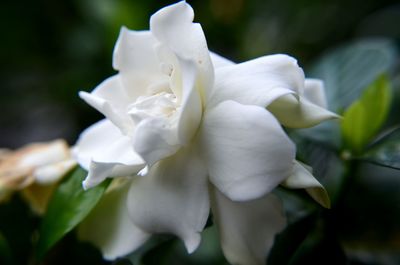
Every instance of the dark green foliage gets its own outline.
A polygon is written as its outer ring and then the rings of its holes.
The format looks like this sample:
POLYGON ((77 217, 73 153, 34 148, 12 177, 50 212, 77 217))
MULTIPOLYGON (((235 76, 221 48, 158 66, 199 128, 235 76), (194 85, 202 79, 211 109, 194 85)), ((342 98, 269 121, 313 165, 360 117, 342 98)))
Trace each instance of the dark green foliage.
POLYGON ((381 137, 378 141, 371 146, 361 158, 376 164, 389 167, 396 169, 400 169, 400 129, 396 127, 396 129, 389 132, 385 135, 381 137))
POLYGON ((37 250, 37 255, 39 258, 43 258, 46 252, 59 240, 66 234, 69 232, 85 218, 100 199, 110 182, 109 180, 87 191, 83 190, 82 186, 82 182, 88 173, 80 168, 77 168, 68 175, 63 183, 58 187, 49 204, 48 209, 44 217, 41 225, 40 234, 37 250))

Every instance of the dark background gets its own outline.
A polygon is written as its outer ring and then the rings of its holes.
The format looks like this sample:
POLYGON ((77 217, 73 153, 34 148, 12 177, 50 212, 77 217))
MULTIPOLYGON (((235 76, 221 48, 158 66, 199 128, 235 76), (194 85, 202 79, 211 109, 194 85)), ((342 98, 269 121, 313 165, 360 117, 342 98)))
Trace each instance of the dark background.
MULTIPOLYGON (((40 0, 35 1, 23 0, 3 0, 0 5, 1 58, 0 81, 0 147, 15 148, 30 142, 49 140, 60 137, 68 140, 70 144, 74 143, 81 130, 102 117, 81 101, 76 93, 81 90, 91 90, 104 79, 114 73, 111 66, 112 50, 122 24, 132 29, 147 29, 150 15, 160 8, 174 1, 94 0, 78 0, 62 1, 40 0)), ((195 10, 195 21, 201 23, 207 37, 209 48, 237 62, 272 53, 287 53, 297 58, 301 66, 307 68, 313 60, 331 48, 357 38, 369 36, 383 36, 400 39, 400 6, 397 1, 389 0, 340 1, 296 0, 272 0, 268 1, 254 0, 203 0, 189 2, 195 10)))

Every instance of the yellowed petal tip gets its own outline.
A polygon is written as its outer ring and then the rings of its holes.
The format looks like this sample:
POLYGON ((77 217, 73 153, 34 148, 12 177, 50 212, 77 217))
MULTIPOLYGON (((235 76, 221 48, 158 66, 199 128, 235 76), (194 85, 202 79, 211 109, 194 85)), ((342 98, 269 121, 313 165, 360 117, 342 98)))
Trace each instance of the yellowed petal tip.
POLYGON ((310 188, 306 189, 306 192, 317 202, 323 207, 329 209, 331 208, 331 202, 328 194, 324 187, 316 187, 314 188, 310 188))
POLYGON ((329 209, 331 206, 330 198, 327 192, 323 186, 312 174, 312 168, 300 162, 295 160, 293 163, 293 171, 292 175, 281 183, 281 185, 287 188, 294 189, 305 189, 308 194, 317 202, 322 206, 329 209))
POLYGON ((37 214, 38 215, 42 215, 46 212, 48 203, 57 185, 40 185, 35 183, 21 191, 22 197, 28 204, 33 212, 37 214))

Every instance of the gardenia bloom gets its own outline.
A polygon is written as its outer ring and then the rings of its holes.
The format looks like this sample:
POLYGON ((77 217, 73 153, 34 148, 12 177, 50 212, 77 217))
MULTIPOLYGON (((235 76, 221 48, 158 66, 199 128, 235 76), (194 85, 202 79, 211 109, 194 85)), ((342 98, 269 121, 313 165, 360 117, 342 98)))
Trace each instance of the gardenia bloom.
MULTIPOLYGON (((265 56, 244 63, 236 64, 209 51, 201 26, 193 21, 193 10, 185 1, 160 9, 150 18, 150 31, 132 31, 122 28, 114 51, 113 66, 119 73, 104 81, 90 93, 80 92, 81 98, 104 115, 105 119, 91 126, 82 133, 76 145, 74 153, 80 165, 89 172, 83 183, 85 190, 95 186, 107 178, 115 178, 100 202, 80 227, 81 238, 92 242, 100 248, 105 258, 111 259, 128 254, 141 245, 154 233, 171 233, 182 239, 189 253, 193 252, 200 243, 200 236, 211 210, 220 235, 223 252, 231 264, 263 264, 276 234, 284 228, 285 220, 279 200, 269 193, 283 181, 290 188, 306 188, 321 190, 322 187, 302 165, 295 161, 295 147, 280 125, 297 128, 308 127, 337 116, 324 108, 324 93, 321 81, 306 79, 296 60, 286 55, 265 56)), ((316 199, 325 197, 319 192, 313 193, 316 199)))
POLYGON ((33 211, 38 214, 42 214, 46 211, 47 204, 55 188, 64 175, 76 165, 76 161, 72 159, 70 149, 67 143, 63 140, 59 139, 52 142, 32 143, 13 151, 2 149, 0 156, 0 203, 5 201, 16 191, 20 191, 23 197, 28 203, 33 211))

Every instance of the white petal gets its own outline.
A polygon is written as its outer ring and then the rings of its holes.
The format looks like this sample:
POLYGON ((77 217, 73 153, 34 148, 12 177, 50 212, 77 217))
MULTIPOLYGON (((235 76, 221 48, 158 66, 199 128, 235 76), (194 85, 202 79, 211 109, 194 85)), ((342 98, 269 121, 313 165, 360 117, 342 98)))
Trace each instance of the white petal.
POLYGON ((133 101, 126 92, 123 87, 121 80, 120 75, 117 74, 106 79, 94 89, 91 93, 94 96, 98 97, 107 101, 116 112, 121 113, 126 112, 126 107, 133 101))
POLYGON ((205 99, 207 98, 210 92, 212 85, 214 76, 213 66, 210 57, 205 36, 200 24, 196 23, 193 23, 194 13, 190 5, 183 1, 169 6, 168 6, 160 10, 153 15, 150 20, 150 29, 153 34, 161 43, 165 45, 179 58, 185 60, 190 60, 195 63, 199 73, 197 84, 203 91, 205 99))
POLYGON ((93 90, 92 93, 82 92, 82 91, 78 94, 83 100, 91 106, 100 112, 116 126, 125 134, 130 134, 133 130, 134 123, 127 114, 126 108, 130 103, 130 98, 125 92, 119 76, 120 75, 116 75, 109 78, 104 81, 93 90))
POLYGON ((216 69, 222 67, 234 65, 235 63, 228 59, 223 57, 220 55, 213 52, 210 52, 211 59, 213 64, 215 70, 216 69))
POLYGON ((114 69, 121 71, 130 71, 130 70, 154 72, 159 70, 158 66, 158 60, 154 51, 154 46, 157 43, 150 31, 138 31, 130 30, 123 26, 120 31, 118 39, 114 49, 113 56, 113 65, 114 69))
POLYGON ((274 115, 279 121, 283 125, 292 128, 305 128, 317 125, 323 121, 331 119, 338 118, 338 115, 309 101, 304 97, 298 98, 292 95, 284 95, 273 102, 267 107, 274 115))
POLYGON ((176 235, 183 240, 189 253, 193 252, 200 243, 200 233, 203 229, 207 221, 209 210, 209 204, 206 173, 204 165, 192 151, 183 149, 173 156, 163 160, 154 165, 145 177, 136 177, 130 189, 128 199, 128 207, 132 219, 137 226, 149 233, 171 233, 176 235))
POLYGON ((83 184, 85 188, 89 188, 101 183, 106 177, 114 177, 132 175, 136 174, 140 169, 144 167, 144 162, 138 154, 134 151, 129 138, 121 134, 117 127, 107 120, 103 120, 88 128, 81 134, 75 147, 73 153, 79 164, 85 169, 89 171, 89 173, 83 184))
POLYGON ((84 221, 78 226, 78 235, 80 239, 91 242, 101 250, 104 257, 109 260, 112 260, 130 253, 140 246, 148 239, 149 235, 133 224, 129 216, 127 206, 127 197, 129 185, 124 187, 111 190, 106 192, 99 202, 84 221))
POLYGON ((72 159, 68 159, 68 160, 63 161, 44 166, 35 169, 32 174, 35 178, 35 182, 41 185, 47 185, 52 184, 57 182, 68 172, 74 167, 75 167, 77 163, 76 161, 72 159))
POLYGON ((195 66, 191 61, 183 60, 179 60, 182 72, 182 96, 181 105, 178 111, 176 121, 174 117, 160 118, 153 118, 145 119, 139 123, 136 129, 134 140, 134 148, 146 162, 150 166, 156 162, 175 153, 180 147, 188 144, 194 136, 199 126, 201 120, 202 114, 201 98, 198 92, 195 88, 197 71, 195 66))
POLYGON ((212 203, 212 208, 213 216, 219 231, 222 248, 225 256, 231 264, 240 265, 264 265, 266 260, 267 255, 273 244, 275 235, 285 228, 286 221, 280 201, 274 195, 269 194, 259 199, 245 202, 233 202, 226 197, 214 188, 212 203))
POLYGON ((330 208, 330 201, 329 196, 327 192, 323 186, 312 174, 309 169, 307 169, 305 165, 297 161, 294 161, 293 174, 281 184, 285 187, 293 189, 306 189, 307 193, 316 201, 326 208, 330 208))
POLYGON ((113 125, 109 120, 105 119, 92 125, 86 129, 81 133, 77 142, 73 148, 72 153, 74 157, 78 162, 86 171, 89 170, 91 160, 94 155, 100 153, 110 145, 117 139, 123 136, 122 135, 118 128, 113 125))
POLYGON ((242 63, 216 69, 215 78, 215 88, 208 104, 212 106, 226 100, 233 100, 245 105, 256 105, 264 107, 268 105, 277 98, 287 94, 297 93, 303 90, 304 82, 304 74, 302 70, 297 64, 296 60, 286 55, 272 55, 262 57, 242 63))
POLYGON ((181 145, 185 145, 192 139, 196 132, 199 126, 202 116, 202 109, 201 96, 198 90, 195 89, 197 79, 196 78, 197 70, 196 72, 196 67, 191 61, 183 60, 179 60, 182 68, 182 78, 183 96, 181 108, 180 112, 181 112, 178 125, 178 137, 181 145))
POLYGON ((165 79, 166 81, 166 76, 161 73, 160 64, 155 51, 155 47, 158 43, 151 33, 150 31, 131 31, 124 27, 122 27, 114 50, 113 59, 113 67, 119 71, 126 93, 133 99, 135 99, 139 96, 145 94, 150 85, 165 79))
POLYGON ((309 101, 316 105, 317 105, 323 108, 327 108, 327 100, 326 100, 324 84, 322 80, 316 79, 307 78, 305 81, 304 97, 309 101))
POLYGON ((134 140, 133 142, 135 151, 142 157, 148 166, 152 165, 156 162, 175 153, 179 148, 177 136, 177 129, 176 124, 171 124, 169 120, 165 118, 154 118, 152 119, 146 119, 139 123, 136 129, 134 140))
POLYGON ((131 141, 128 137, 121 137, 114 142, 100 153, 93 155, 87 178, 82 182, 84 189, 87 189, 95 186, 101 183, 106 178, 122 177, 136 175, 145 166, 143 160, 137 153, 133 151, 131 141))
POLYGON ((156 51, 158 58, 160 62, 160 65, 166 75, 170 77, 168 81, 169 87, 174 94, 177 98, 179 104, 182 99, 182 77, 181 66, 178 58, 171 49, 167 46, 160 43, 160 44, 156 46, 156 51))
POLYGON ((204 152, 204 159, 206 159, 211 181, 223 193, 231 199, 237 201, 248 200, 258 198, 269 192, 292 173, 293 161, 295 154, 295 147, 274 117, 262 107, 242 105, 232 101, 224 101, 205 114, 202 130, 200 135, 204 152))

